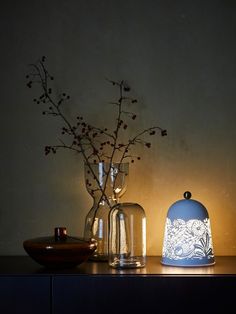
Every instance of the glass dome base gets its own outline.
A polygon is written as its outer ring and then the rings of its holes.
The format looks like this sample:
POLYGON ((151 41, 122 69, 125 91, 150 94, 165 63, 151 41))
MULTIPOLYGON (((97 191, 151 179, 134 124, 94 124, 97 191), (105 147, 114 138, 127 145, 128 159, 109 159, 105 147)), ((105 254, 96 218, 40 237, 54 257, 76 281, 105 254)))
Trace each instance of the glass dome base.
POLYGON ((138 268, 145 267, 145 260, 135 257, 129 257, 131 258, 127 258, 124 260, 117 258, 116 258, 111 262, 109 264, 111 267, 116 268, 138 268))

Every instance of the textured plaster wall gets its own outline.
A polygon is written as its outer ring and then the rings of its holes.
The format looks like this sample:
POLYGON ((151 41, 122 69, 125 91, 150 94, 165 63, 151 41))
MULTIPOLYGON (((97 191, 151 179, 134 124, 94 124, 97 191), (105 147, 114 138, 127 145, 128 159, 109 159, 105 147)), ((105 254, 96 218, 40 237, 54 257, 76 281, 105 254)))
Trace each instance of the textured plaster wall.
POLYGON ((137 128, 142 129, 156 124, 168 129, 168 137, 154 139, 152 150, 139 149, 142 160, 130 168, 129 187, 122 200, 137 202, 143 206, 147 215, 147 248, 150 255, 161 254, 165 218, 169 205, 181 198, 184 191, 188 190, 208 208, 211 220, 215 253, 219 255, 236 255, 236 150, 235 146, 236 134, 235 120, 236 114, 236 40, 236 5, 234 1, 220 0, 209 1, 159 0, 109 0, 29 1, 23 0, 1 3, 0 18, 1 48, 0 53, 0 100, 1 114, 0 133, 1 137, 0 196, 0 254, 25 254, 21 243, 26 239, 51 234, 55 226, 66 225, 69 234, 82 235, 85 216, 93 203, 85 189, 81 159, 67 152, 62 152, 56 156, 44 156, 44 146, 57 143, 60 124, 41 114, 42 108, 31 101, 35 94, 26 88, 24 77, 28 70, 27 65, 43 55, 47 55, 48 65, 55 78, 55 89, 59 92, 64 90, 70 93, 71 99, 65 111, 70 118, 77 112, 85 116, 87 120, 100 126, 111 123, 112 111, 107 102, 116 98, 116 93, 106 81, 106 77, 116 80, 125 79, 131 84, 133 93, 140 101, 132 109, 138 113, 137 128))

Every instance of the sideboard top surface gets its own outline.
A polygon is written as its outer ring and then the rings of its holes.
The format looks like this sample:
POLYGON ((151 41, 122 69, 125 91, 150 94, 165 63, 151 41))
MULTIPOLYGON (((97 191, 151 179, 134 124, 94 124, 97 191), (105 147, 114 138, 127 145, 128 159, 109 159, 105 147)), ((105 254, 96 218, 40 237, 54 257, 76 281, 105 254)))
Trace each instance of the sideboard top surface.
POLYGON ((47 269, 41 266, 30 258, 29 256, 0 256, 0 276, 9 275, 36 275, 46 276, 65 275, 70 275, 105 276, 151 276, 149 277, 158 276, 232 276, 236 276, 236 256, 216 256, 216 264, 212 266, 202 267, 175 267, 165 266, 161 264, 161 256, 151 256, 147 257, 146 267, 137 269, 124 269, 120 270, 111 268, 106 262, 93 262, 89 261, 70 269, 54 270, 56 269, 47 269))

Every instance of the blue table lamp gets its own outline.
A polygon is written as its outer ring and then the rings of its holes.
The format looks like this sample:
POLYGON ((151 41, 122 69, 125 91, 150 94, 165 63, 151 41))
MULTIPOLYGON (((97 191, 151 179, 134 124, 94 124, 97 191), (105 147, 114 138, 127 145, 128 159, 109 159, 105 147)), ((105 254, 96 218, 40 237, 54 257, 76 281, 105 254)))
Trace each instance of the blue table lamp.
POLYGON ((185 267, 208 266, 215 264, 209 216, 206 208, 198 201, 191 199, 191 193, 188 191, 184 193, 184 199, 175 202, 169 209, 167 214, 164 237, 163 250, 161 263, 165 265, 185 267))

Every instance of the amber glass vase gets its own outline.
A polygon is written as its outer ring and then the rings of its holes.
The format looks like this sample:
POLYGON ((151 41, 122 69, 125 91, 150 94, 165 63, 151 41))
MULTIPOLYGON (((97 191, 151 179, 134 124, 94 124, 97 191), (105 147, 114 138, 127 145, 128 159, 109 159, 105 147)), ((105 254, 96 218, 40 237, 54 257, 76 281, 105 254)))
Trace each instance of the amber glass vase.
POLYGON ((129 163, 107 163, 99 162, 101 163, 89 164, 85 164, 85 181, 87 190, 93 199, 93 205, 87 215, 85 220, 84 235, 85 239, 95 240, 97 243, 97 248, 90 259, 97 261, 108 261, 108 219, 109 213, 112 207, 119 202, 120 197, 125 193, 127 186, 129 163))

